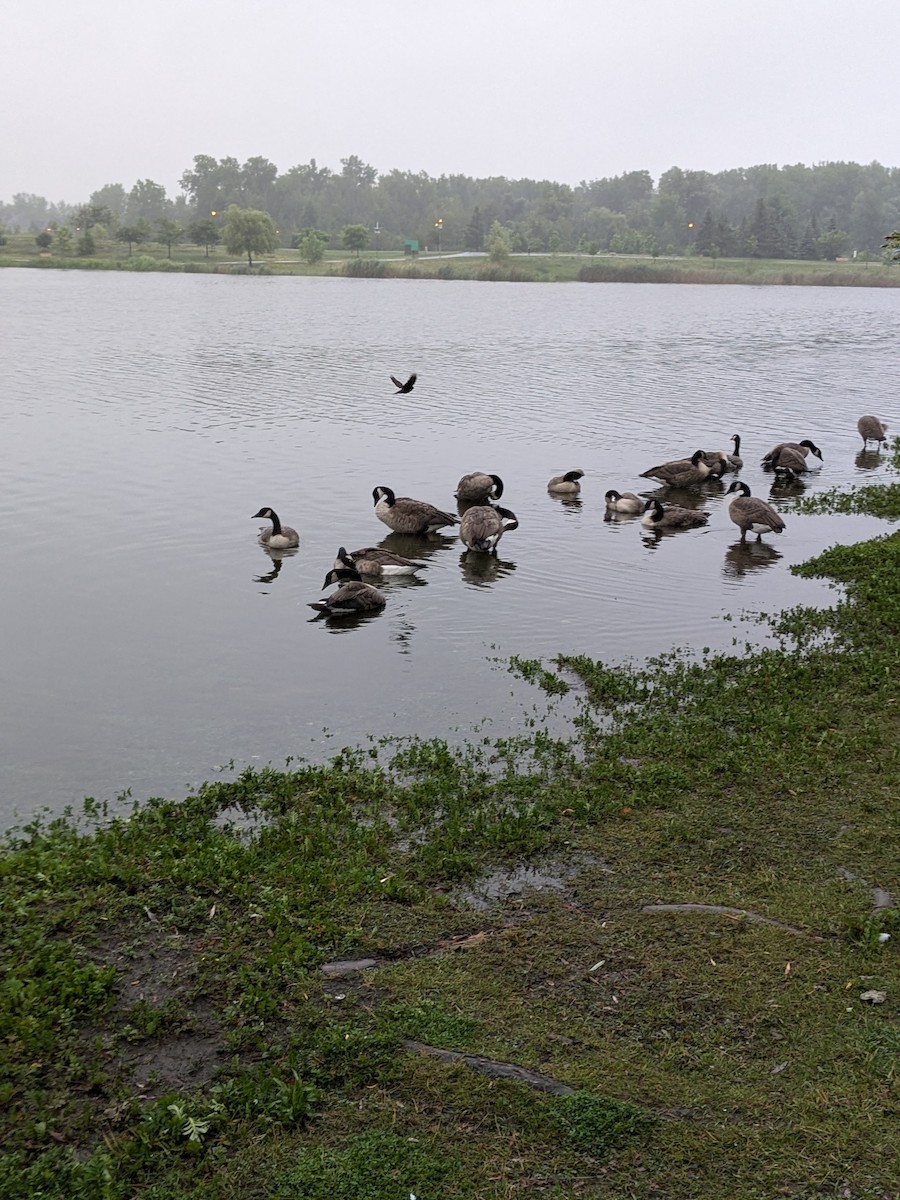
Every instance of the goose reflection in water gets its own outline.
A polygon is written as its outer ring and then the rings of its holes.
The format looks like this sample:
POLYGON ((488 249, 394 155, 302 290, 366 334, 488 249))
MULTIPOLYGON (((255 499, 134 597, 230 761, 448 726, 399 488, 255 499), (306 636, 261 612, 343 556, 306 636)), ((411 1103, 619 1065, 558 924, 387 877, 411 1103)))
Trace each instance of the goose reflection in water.
POLYGON ((464 580, 475 587, 489 587, 502 578, 509 575, 517 569, 517 565, 514 561, 502 560, 497 556, 496 552, 487 554, 465 550, 460 557, 460 567, 464 580))
POLYGON ((261 575, 252 577, 255 583, 271 583, 277 578, 282 568, 284 559, 292 557, 298 553, 298 548, 274 549, 263 546, 263 550, 272 563, 271 570, 261 575))
POLYGON ((772 567, 783 557, 783 553, 770 544, 762 541, 751 540, 743 543, 739 541, 732 544, 726 552, 723 567, 723 575, 729 578, 738 578, 754 572, 772 567))
POLYGON ((576 493, 563 493, 548 491, 549 498, 560 505, 569 510, 580 510, 584 504, 581 495, 576 493))
POLYGON ((397 644, 398 652, 405 655, 411 654, 412 648, 411 643, 416 627, 413 623, 403 616, 396 623, 390 634, 390 640, 397 644))
POLYGON ((854 463, 857 470, 867 471, 879 467, 882 463, 882 455, 879 449, 860 450, 855 456, 854 463))
POLYGON ((783 498, 802 495, 806 488, 806 482, 802 476, 792 473, 786 473, 776 476, 770 488, 769 495, 771 499, 783 498))
POLYGON ((423 562, 442 549, 454 545, 457 541, 456 536, 437 533, 422 536, 391 532, 377 543, 379 548, 390 551, 405 558, 423 562))

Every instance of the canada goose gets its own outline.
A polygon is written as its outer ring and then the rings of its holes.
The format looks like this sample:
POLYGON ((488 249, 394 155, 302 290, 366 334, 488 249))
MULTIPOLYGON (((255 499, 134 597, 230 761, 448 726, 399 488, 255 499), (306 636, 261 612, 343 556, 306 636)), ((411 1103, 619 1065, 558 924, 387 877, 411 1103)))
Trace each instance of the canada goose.
POLYGON ((269 507, 263 507, 250 519, 257 519, 262 518, 271 520, 272 524, 270 529, 262 528, 259 534, 258 541, 263 545, 272 549, 285 549, 299 546, 299 535, 296 530, 288 526, 283 526, 274 510, 269 507))
POLYGON ((864 442, 864 449, 872 439, 879 444, 886 441, 886 433, 888 426, 875 416, 867 415, 859 418, 857 425, 858 431, 864 442))
POLYGON ((508 509, 497 506, 475 506, 467 510, 463 515, 460 527, 460 538, 469 549, 488 553, 494 551, 505 531, 518 528, 518 521, 514 513, 508 509))
POLYGON ((358 572, 352 568, 331 569, 326 576, 323 588, 336 584, 340 584, 337 590, 323 600, 310 603, 309 606, 318 612, 336 615, 375 611, 384 607, 386 602, 384 595, 376 588, 363 582, 358 572))
MULTIPOLYGON (((790 445, 785 445, 778 449, 769 460, 767 465, 778 473, 789 470, 795 475, 806 473, 813 469, 813 465, 805 454, 790 445)), ((818 468, 821 464, 816 462, 814 467, 818 468)))
POLYGON ((417 373, 412 373, 404 384, 399 379, 392 375, 390 377, 397 390, 396 394, 408 394, 413 390, 417 377, 417 373))
POLYGON ((392 489, 381 485, 372 490, 376 516, 391 529, 398 533, 422 535, 435 531, 443 527, 459 524, 459 519, 456 515, 445 512, 426 502, 404 497, 396 497, 392 489))
POLYGON ((499 475, 480 472, 473 472, 464 476, 460 479, 454 494, 458 500, 468 502, 485 503, 490 499, 499 499, 503 492, 503 483, 499 475))
POLYGON ((743 460, 740 456, 740 435, 732 435, 731 439, 734 444, 732 453, 721 451, 704 452, 704 460, 710 466, 712 473, 721 475, 728 471, 739 470, 743 465, 743 460))
POLYGON ((741 530, 741 543, 745 542, 747 532, 757 533, 757 541, 760 541, 763 533, 782 533, 786 527, 784 521, 774 508, 766 502, 751 495, 749 485, 740 481, 734 481, 725 496, 730 518, 741 530))
POLYGON ((805 439, 799 442, 782 442, 773 447, 762 459, 762 466, 773 466, 773 461, 783 449, 790 449, 808 459, 810 452, 819 459, 821 464, 823 458, 821 450, 809 439, 805 439))
POLYGON ((664 507, 657 499, 650 499, 646 501, 644 514, 641 522, 644 527, 654 530, 674 530, 698 527, 704 525, 708 522, 709 516, 708 512, 689 509, 674 505, 664 507))
POLYGON ((674 460, 649 469, 639 475, 643 478, 655 478, 664 483, 678 486, 682 486, 701 482, 710 475, 710 467, 704 460, 704 454, 703 450, 698 450, 689 458, 674 460))
POLYGON ((428 565, 424 563, 411 560, 384 549, 373 547, 367 547, 348 552, 344 547, 340 547, 334 564, 334 569, 355 569, 361 576, 402 577, 412 576, 428 565))
POLYGON ((574 469, 550 479, 547 485, 547 491, 559 494, 578 494, 581 489, 580 479, 584 476, 584 470, 574 469))
POLYGON ((631 492, 621 493, 612 489, 605 493, 606 511, 635 514, 645 511, 645 503, 644 499, 631 492))

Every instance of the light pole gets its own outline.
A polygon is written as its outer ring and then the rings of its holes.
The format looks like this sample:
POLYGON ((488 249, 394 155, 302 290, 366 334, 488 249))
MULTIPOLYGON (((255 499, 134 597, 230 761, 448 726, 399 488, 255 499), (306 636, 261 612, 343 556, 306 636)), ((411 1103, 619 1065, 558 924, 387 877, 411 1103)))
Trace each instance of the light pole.
POLYGON ((443 218, 438 218, 435 222, 435 227, 437 235, 437 249, 439 255, 441 252, 441 233, 443 226, 443 218))

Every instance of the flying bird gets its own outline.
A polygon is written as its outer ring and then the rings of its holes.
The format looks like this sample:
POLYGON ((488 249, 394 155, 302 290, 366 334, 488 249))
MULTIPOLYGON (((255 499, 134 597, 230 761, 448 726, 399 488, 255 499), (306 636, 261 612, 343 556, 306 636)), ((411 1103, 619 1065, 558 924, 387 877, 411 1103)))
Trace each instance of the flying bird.
POLYGON ((390 376, 392 383, 397 387, 397 394, 408 394, 413 390, 417 377, 417 373, 412 373, 405 383, 401 382, 398 378, 392 375, 390 376))

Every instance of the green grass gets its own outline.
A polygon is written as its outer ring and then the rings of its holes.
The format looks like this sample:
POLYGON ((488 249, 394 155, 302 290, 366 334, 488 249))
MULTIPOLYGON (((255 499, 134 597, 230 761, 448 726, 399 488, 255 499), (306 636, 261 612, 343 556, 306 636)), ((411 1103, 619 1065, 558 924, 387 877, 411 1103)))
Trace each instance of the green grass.
POLYGON ((203 249, 186 242, 173 246, 170 258, 164 245, 149 243, 135 247, 130 257, 124 244, 108 240, 99 242, 96 256, 61 255, 55 247, 41 254, 31 234, 12 233, 0 251, 0 265, 54 269, 120 270, 203 273, 301 275, 515 282, 657 282, 813 286, 900 287, 900 263, 849 261, 835 262, 694 257, 672 258, 622 255, 548 254, 517 254, 502 263, 492 263, 485 257, 454 257, 452 249, 441 256, 428 252, 412 258, 399 251, 367 249, 361 256, 343 249, 327 250, 322 261, 309 266, 297 250, 284 248, 255 260, 251 269, 244 256, 230 256, 222 246, 211 247, 208 257, 203 249))
MULTIPOLYGON (((895 1151, 900 929, 897 802, 900 780, 900 533, 852 547, 835 547, 796 570, 840 582, 833 611, 794 609, 772 620, 781 645, 749 656, 669 657, 622 671, 583 659, 513 661, 510 668, 553 692, 560 673, 584 687, 588 708, 570 743, 537 734, 454 749, 438 739, 343 752, 325 767, 249 770, 177 802, 154 800, 126 818, 40 821, 9 836, 0 864, 0 1193, 5 1199, 335 1197, 407 1198, 642 1197, 767 1200, 776 1195, 886 1200, 900 1187, 895 1151), (569 880, 476 909, 459 898, 486 873, 516 872, 528 863, 569 880), (567 1094, 549 1095, 510 1075, 517 1066, 556 1080, 567 1094), (365 957, 375 966, 332 976, 323 963, 365 957), (415 1049, 419 1044, 476 1058, 445 1060, 415 1049), (888 993, 883 1006, 860 1000, 871 989, 888 993)), ((855 509, 900 518, 894 485, 855 492, 855 509)))

